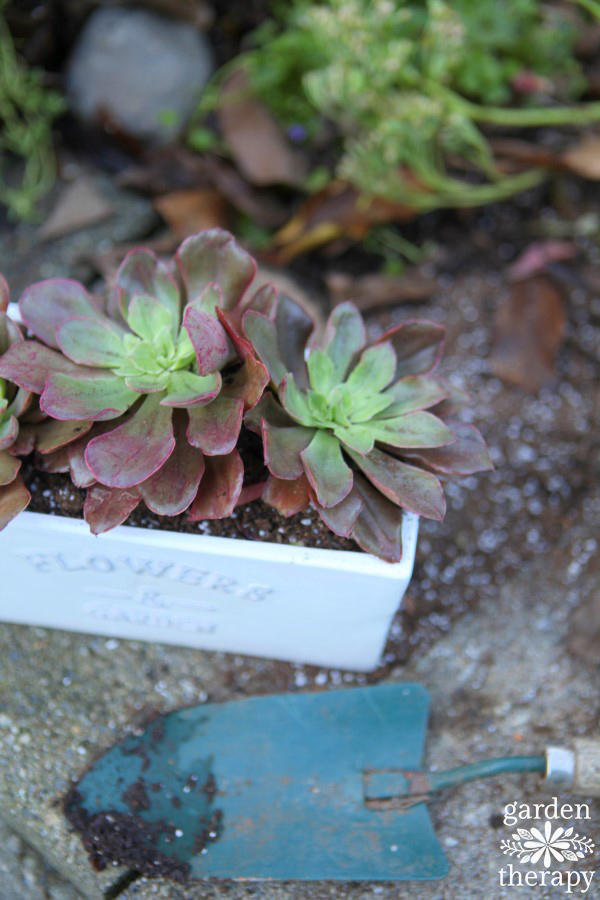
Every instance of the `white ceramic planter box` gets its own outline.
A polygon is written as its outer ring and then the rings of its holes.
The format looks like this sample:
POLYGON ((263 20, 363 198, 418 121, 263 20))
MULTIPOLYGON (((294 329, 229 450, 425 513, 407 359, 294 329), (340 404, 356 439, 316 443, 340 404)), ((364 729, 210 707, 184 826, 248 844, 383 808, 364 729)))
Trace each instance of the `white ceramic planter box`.
POLYGON ((399 564, 389 564, 363 553, 299 547, 121 526, 95 539, 82 520, 24 512, 0 534, 0 620, 126 638, 253 655, 359 671, 369 671, 378 665, 391 620, 399 607, 412 573, 418 528, 418 517, 406 514, 403 527, 404 557, 399 564))

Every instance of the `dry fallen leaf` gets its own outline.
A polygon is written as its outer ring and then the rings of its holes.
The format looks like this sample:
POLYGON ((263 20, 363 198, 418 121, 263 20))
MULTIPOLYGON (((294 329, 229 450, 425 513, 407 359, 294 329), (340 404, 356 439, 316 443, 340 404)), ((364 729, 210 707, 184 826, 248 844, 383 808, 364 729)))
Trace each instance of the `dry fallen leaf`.
POLYGON ((356 188, 347 182, 336 180, 331 182, 323 189, 310 197, 302 204, 297 212, 274 237, 275 261, 280 264, 286 263, 302 253, 342 237, 349 237, 356 241, 363 239, 373 225, 393 221, 405 221, 415 218, 415 212, 407 207, 389 202, 382 198, 367 198, 360 195, 356 188))
POLYGON ((562 154, 560 158, 561 162, 572 172, 582 177, 592 180, 600 180, 600 135, 594 135, 590 134, 585 136, 579 144, 562 154))
POLYGON ((213 189, 203 189, 175 191, 154 199, 154 206, 164 219, 177 237, 182 240, 189 235, 208 228, 217 227, 227 227, 228 222, 227 205, 222 195, 213 189))
POLYGON ((252 183, 261 186, 275 184, 300 185, 306 176, 306 159, 297 151, 292 149, 283 133, 265 106, 252 95, 247 76, 243 69, 238 69, 224 82, 220 96, 220 104, 217 115, 220 129, 239 171, 252 183))
POLYGON ((509 295, 499 306, 496 312, 494 344, 490 362, 492 372, 503 380, 520 386, 531 392, 538 392, 542 387, 554 385, 557 380, 555 365, 556 354, 564 336, 566 321, 563 297, 556 285, 547 276, 539 275, 526 281, 519 281, 513 285, 509 295))
POLYGON ((386 305, 391 305, 404 302, 417 302, 429 299, 436 287, 436 279, 428 278, 415 271, 399 276, 392 276, 376 273, 356 277, 343 273, 332 273, 326 276, 326 282, 334 305, 348 300, 352 301, 363 311, 386 305))
POLYGON ((577 256, 578 251, 574 244, 566 241, 548 240, 532 242, 523 252, 506 270, 506 275, 509 281, 525 280, 546 270, 549 265, 556 262, 572 259, 577 256))
POLYGON ((52 240, 82 229, 99 223, 113 215, 113 208, 97 191, 91 179, 86 175, 82 174, 63 188, 54 207, 46 221, 39 229, 39 239, 46 241, 52 240))

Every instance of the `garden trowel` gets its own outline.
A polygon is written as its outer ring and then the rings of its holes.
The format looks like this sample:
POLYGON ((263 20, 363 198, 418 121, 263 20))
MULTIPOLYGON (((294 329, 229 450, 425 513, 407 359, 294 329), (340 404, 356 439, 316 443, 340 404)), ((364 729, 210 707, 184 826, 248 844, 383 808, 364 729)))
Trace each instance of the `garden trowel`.
POLYGON ((64 805, 66 815, 80 832, 93 863, 100 869, 117 862, 139 872, 177 878, 277 879, 282 880, 379 880, 432 879, 444 876, 448 867, 424 803, 393 809, 386 801, 390 778, 401 769, 421 769, 429 704, 427 692, 419 685, 401 684, 327 692, 259 697, 183 709, 155 719, 140 736, 130 736, 103 755, 69 792, 64 805))
POLYGON ((76 783, 63 802, 66 815, 80 833, 95 867, 123 864, 133 872, 183 880, 214 878, 249 880, 350 881, 426 880, 444 877, 449 867, 432 827, 426 803, 435 792, 478 778, 524 772, 544 774, 551 789, 600 796, 600 743, 594 739, 575 738, 572 749, 549 746, 543 755, 496 758, 445 771, 427 772, 421 769, 430 699, 424 688, 413 683, 299 694, 282 694, 186 708, 156 718, 141 734, 128 737, 105 753, 76 783))

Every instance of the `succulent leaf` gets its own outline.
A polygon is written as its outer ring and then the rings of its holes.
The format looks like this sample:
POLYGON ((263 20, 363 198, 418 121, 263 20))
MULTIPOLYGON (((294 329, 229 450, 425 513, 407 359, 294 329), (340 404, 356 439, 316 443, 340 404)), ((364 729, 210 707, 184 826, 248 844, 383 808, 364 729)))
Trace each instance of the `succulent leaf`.
POLYGON ((355 488, 364 503, 351 531, 351 536, 364 551, 378 556, 391 563, 401 562, 402 554, 402 534, 403 510, 387 499, 367 481, 359 475, 355 475, 355 488))
POLYGON ((123 489, 111 488, 95 483, 87 492, 86 499, 84 503, 84 519, 89 524, 91 532, 97 536, 123 523, 139 504, 141 499, 139 492, 136 488, 123 489))
POLYGON ((211 456, 228 454, 235 448, 241 428, 243 413, 243 401, 220 396, 205 406, 188 409, 189 422, 187 433, 187 437, 191 445, 200 449, 207 455, 211 456))
POLYGON ((363 508, 364 502, 356 485, 353 482, 353 487, 350 493, 338 504, 332 507, 327 508, 320 506, 318 507, 320 516, 327 526, 336 534, 343 537, 349 537, 355 524, 357 519, 363 508))
POLYGON ((154 253, 144 248, 139 248, 131 251, 125 258, 118 269, 115 280, 115 286, 118 292, 120 309, 124 319, 128 322, 130 305, 135 297, 140 295, 151 296, 163 306, 169 315, 169 320, 174 326, 178 323, 180 315, 180 304, 179 291, 175 280, 170 273, 167 266, 158 260, 154 253))
POLYGON ((110 368, 119 367, 124 351, 122 338, 113 329, 109 320, 74 318, 66 321, 56 329, 56 341, 63 354, 73 362, 82 365, 104 368, 110 368))
POLYGON ((188 334, 194 349, 196 356, 198 371, 199 375, 208 375, 222 368, 230 354, 229 342, 225 330, 217 319, 205 312, 197 310, 192 306, 188 306, 184 314, 183 325, 188 334))
POLYGON ((300 477, 305 471, 300 454, 310 445, 316 430, 300 426, 280 427, 271 424, 263 417, 262 424, 265 463, 273 476, 286 480, 294 480, 300 477))
POLYGON ((59 353, 35 341, 23 341, 18 343, 13 343, 6 353, 0 358, 0 376, 8 379, 29 391, 38 394, 42 393, 48 376, 55 371, 76 376, 95 374, 93 369, 86 368, 82 374, 82 369, 59 353))
POLYGON ((186 290, 188 302, 192 302, 201 297, 207 286, 212 283, 218 284, 222 292, 224 309, 231 309, 239 303, 255 275, 256 265, 253 259, 241 248, 230 234, 218 228, 213 228, 187 238, 180 247, 176 255, 177 264, 186 290))
POLYGON ((280 384, 288 371, 281 356, 277 343, 276 325, 271 319, 261 313, 250 310, 243 316, 243 325, 244 331, 258 355, 266 367, 273 382, 276 386, 280 384))
POLYGON ((91 378, 56 372, 49 375, 40 400, 40 406, 44 412, 56 419, 88 419, 96 421, 116 418, 123 414, 140 396, 130 389, 122 379, 112 374, 99 374, 91 378))
POLYGON ((300 512, 308 506, 310 499, 308 480, 304 474, 293 480, 284 480, 271 476, 268 480, 262 498, 284 516, 288 517, 300 512))
POLYGON ((307 477, 315 493, 320 504, 325 507, 334 506, 342 501, 348 494, 352 488, 353 478, 352 471, 343 459, 340 445, 336 438, 327 431, 318 429, 309 445, 301 454, 301 457, 307 477))
POLYGON ((421 516, 438 520, 443 520, 446 506, 443 491, 437 478, 430 473, 408 464, 375 448, 369 455, 363 456, 352 451, 348 451, 353 460, 376 488, 386 497, 394 503, 421 516))
POLYGON ((453 432, 439 419, 430 413, 422 411, 418 411, 391 418, 378 417, 369 423, 369 429, 375 440, 397 447, 409 449, 418 448, 433 448, 451 444, 455 439, 453 432))
POLYGON ((94 438, 88 444, 85 456, 86 463, 96 480, 109 487, 129 488, 139 484, 155 473, 166 461, 173 451, 175 444, 172 421, 173 411, 159 404, 160 395, 150 394, 126 421, 111 431, 94 438))
POLYGON ((138 486, 140 494, 149 509, 159 515, 175 516, 185 511, 195 498, 205 469, 205 464, 202 452, 189 444, 186 438, 186 421, 185 412, 175 413, 174 419, 175 447, 165 464, 155 473, 138 486))
POLYGON ((325 331, 323 345, 334 365, 336 381, 340 382, 344 380, 351 362, 364 348, 366 341, 366 331, 361 315, 352 303, 346 302, 335 307, 328 320, 325 331))
POLYGON ((473 426, 461 422, 447 421, 447 425, 453 434, 455 439, 452 444, 437 448, 423 449, 415 453, 404 454, 408 460, 416 462, 434 473, 454 475, 468 475, 478 472, 493 469, 493 465, 490 455, 483 438, 478 430, 473 426))
POLYGON ((0 487, 4 486, 12 482, 16 477, 19 471, 21 464, 20 460, 5 450, 1 450, 0 453, 0 487))
POLYGON ((5 450, 13 444, 17 436, 19 428, 19 423, 15 417, 9 414, 8 416, 0 415, 0 451, 5 450))
POLYGON ((404 323, 392 329, 384 334, 378 343, 389 341, 395 350, 397 358, 396 378, 400 378, 405 376, 427 374, 436 368, 441 358, 445 339, 445 328, 441 325, 423 320, 404 323))
POLYGON ((63 323, 72 318, 103 319, 102 311, 82 285, 73 280, 57 278, 35 283, 26 289, 20 299, 19 306, 21 317, 31 332, 45 344, 54 349, 59 349, 56 337, 56 331, 63 323))
POLYGON ((222 382, 219 372, 204 376, 197 375, 192 372, 179 370, 169 374, 166 395, 161 400, 161 405, 173 407, 191 408, 195 406, 202 406, 214 399, 220 393, 222 382))
POLYGON ((388 386, 394 377, 397 362, 395 353, 391 344, 387 342, 367 348, 362 354, 358 363, 351 371, 345 382, 350 391, 366 395, 378 394, 388 386))
POLYGON ((244 472, 243 464, 238 451, 234 450, 226 456, 214 456, 205 458, 205 470, 199 490, 188 514, 190 521, 196 521, 207 519, 225 518, 232 513, 236 505, 242 489, 244 472))
POLYGON ((17 475, 11 482, 2 487, 0 491, 0 531, 4 529, 17 515, 27 507, 31 499, 31 495, 25 486, 21 478, 17 475))

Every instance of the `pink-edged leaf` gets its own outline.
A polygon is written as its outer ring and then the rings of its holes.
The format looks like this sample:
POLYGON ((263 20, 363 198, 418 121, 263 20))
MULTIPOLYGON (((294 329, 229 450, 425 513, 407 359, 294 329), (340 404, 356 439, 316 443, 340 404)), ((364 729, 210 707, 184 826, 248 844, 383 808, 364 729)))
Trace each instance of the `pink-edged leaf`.
POLYGON ((199 297, 209 283, 218 283, 223 295, 223 305, 225 309, 232 309, 241 299, 254 277, 256 269, 256 264, 250 255, 246 253, 229 233, 219 228, 212 228, 187 238, 182 244, 176 254, 176 261, 186 290, 188 303, 199 297))
POLYGON ((241 367, 234 375, 228 376, 222 390, 223 396, 241 400, 245 410, 252 409, 258 402, 262 396, 270 380, 266 367, 258 360, 253 357, 248 357, 241 367))
POLYGON ((159 395, 150 394, 126 421, 111 431, 94 438, 89 442, 85 455, 86 463, 96 480, 109 487, 129 488, 139 484, 155 473, 166 461, 173 451, 175 444, 172 419, 174 410, 159 405, 159 395))
POLYGON ((139 395, 127 387, 123 379, 118 376, 97 373, 94 378, 78 377, 58 372, 50 375, 40 401, 41 409, 54 418, 64 420, 74 419, 98 421, 117 418, 139 399, 139 395))
POLYGON ((115 330, 110 320, 95 320, 87 318, 73 318, 66 321, 56 329, 56 340, 63 354, 76 364, 105 368, 116 368, 122 363, 125 353, 122 338, 115 330))
POLYGON ((66 449, 69 462, 70 475, 71 479, 75 486, 82 488, 86 488, 95 483, 95 479, 93 475, 90 471, 85 461, 85 451, 90 440, 113 429, 126 420, 125 416, 120 420, 110 420, 93 424, 92 429, 80 438, 66 445, 66 449))
POLYGON ((315 322, 302 305, 282 293, 278 298, 274 320, 277 337, 277 344, 280 356, 286 371, 293 374, 300 387, 308 388, 308 375, 305 360, 305 351, 307 343, 315 327, 315 322))
POLYGON ((174 371, 170 376, 165 396, 161 400, 161 405, 182 408, 188 408, 198 406, 203 406, 215 399, 219 395, 222 385, 221 375, 217 372, 207 376, 199 376, 187 371, 174 371))
POLYGON ((147 507, 159 515, 174 516, 186 511, 196 496, 205 468, 204 458, 202 452, 189 444, 186 437, 186 415, 181 412, 175 412, 174 419, 175 448, 167 460, 156 473, 139 485, 139 491, 147 507))
POLYGON ((438 324, 425 320, 416 320, 401 324, 384 333, 377 343, 390 342, 396 352, 397 362, 396 378, 400 378, 405 376, 426 374, 436 368, 442 355, 445 338, 445 328, 438 324))
POLYGON ((355 487, 363 502, 362 508, 352 529, 351 536, 364 551, 391 563, 401 562, 402 556, 402 533, 403 511, 384 497, 364 479, 359 475, 355 475, 355 487))
POLYGON ((304 467, 301 455, 307 448, 315 436, 315 429, 307 428, 302 426, 284 427, 279 427, 269 424, 267 420, 263 418, 262 423, 262 429, 265 463, 273 476, 286 480, 294 480, 304 474, 304 467))
POLYGON ((35 460, 35 466, 38 470, 49 473, 64 473, 69 472, 70 468, 66 447, 62 447, 54 451, 42 456, 37 456, 35 460))
POLYGON ((248 504, 262 498, 266 485, 266 480, 244 485, 237 501, 236 506, 240 506, 248 504))
POLYGON ((328 319, 322 344, 334 365, 334 376, 337 382, 343 381, 351 364, 365 346, 366 340, 366 331, 362 317, 356 306, 350 302, 344 302, 335 307, 328 319))
POLYGON ((425 517, 441 521, 445 515, 446 506, 443 490, 438 480, 433 474, 404 463, 392 456, 377 449, 375 449, 365 457, 350 450, 347 451, 357 465, 377 489, 386 497, 398 506, 425 517))
POLYGON ((94 484, 96 480, 88 468, 85 462, 85 452, 89 439, 86 435, 84 438, 67 445, 66 450, 69 463, 69 469, 71 480, 76 487, 82 488, 86 488, 94 484))
POLYGON ((188 513, 190 521, 225 518, 231 515, 237 503, 242 489, 244 474, 244 467, 239 453, 235 450, 225 456, 206 457, 205 462, 205 471, 196 497, 188 513))
POLYGON ((269 383, 270 377, 266 366, 256 358, 251 343, 241 336, 232 325, 229 315, 222 310, 217 310, 217 317, 227 332, 230 339, 234 346, 239 358, 243 360, 243 366, 233 375, 228 377, 223 389, 223 395, 242 400, 246 410, 253 408, 259 401, 269 383))
POLYGON ((446 423, 454 437, 454 442, 448 446, 401 454, 408 459, 417 462, 428 470, 442 474, 470 475, 474 473, 493 469, 493 465, 488 449, 482 436, 476 427, 461 422, 447 421, 446 423))
POLYGON ((169 373, 161 373, 156 375, 136 375, 124 377, 125 384, 128 388, 136 393, 140 394, 157 393, 165 391, 169 383, 169 373))
POLYGON ((90 374, 96 374, 93 369, 79 367, 59 353, 44 346, 34 341, 24 341, 18 343, 14 343, 0 359, 0 376, 12 381, 27 390, 37 394, 41 394, 50 375, 57 372, 72 375, 77 378, 90 374))
POLYGON ((20 426, 17 437, 9 449, 10 454, 16 456, 27 456, 34 450, 36 438, 36 425, 27 424, 20 426))
POLYGON ((20 387, 11 401, 7 411, 18 418, 21 417, 24 412, 28 410, 32 403, 33 399, 33 394, 20 387))
POLYGON ((430 413, 423 411, 418 411, 392 418, 377 417, 368 423, 368 430, 375 440, 395 447, 412 449, 441 447, 451 444, 455 439, 453 432, 439 419, 430 413))
POLYGON ((92 534, 99 535, 123 523, 138 505, 141 499, 138 489, 134 488, 125 489, 111 488, 95 483, 87 492, 83 511, 85 521, 89 524, 92 534))
POLYGON ((0 532, 22 511, 28 506, 31 496, 24 484, 21 478, 17 475, 10 483, 0 487, 0 532))
POLYGON ((323 430, 317 430, 308 447, 300 453, 306 475, 317 497, 319 504, 324 507, 329 507, 337 505, 348 495, 352 488, 353 478, 352 471, 343 458, 339 442, 334 436, 323 430))
POLYGON ((283 480, 270 475, 262 496, 264 501, 275 508, 278 512, 287 517, 297 514, 308 507, 310 500, 310 486, 305 474, 294 480, 283 480))
POLYGON ((12 415, 0 422, 0 451, 8 449, 15 442, 19 429, 19 424, 16 418, 12 415))
POLYGON ((103 320, 104 316, 85 288, 78 282, 68 279, 56 278, 35 283, 26 289, 20 299, 19 306, 22 319, 32 333, 50 347, 58 349, 55 330, 70 318, 86 318, 103 320))
POLYGON ((339 536, 346 537, 350 535, 364 504, 363 498, 357 488, 353 485, 352 490, 343 501, 335 506, 327 508, 320 506, 316 500, 313 500, 321 518, 325 523, 329 529, 339 536))
POLYGON ((187 432, 187 437, 190 443, 208 456, 229 454, 235 448, 240 432, 243 415, 243 401, 220 396, 206 406, 188 409, 189 422, 187 432))
POLYGON ((269 318, 261 313, 250 310, 243 316, 243 325, 244 331, 254 349, 268 370, 271 379, 277 387, 287 374, 287 370, 279 350, 275 323, 269 318))
POLYGON ((0 354, 4 354, 12 343, 20 342, 24 340, 21 330, 17 324, 11 320, 6 313, 0 310, 0 354))
POLYGON ((8 284, 6 280, 2 274, 0 274, 0 312, 4 312, 7 310, 10 299, 10 293, 8 284))
POLYGON ((129 252, 121 264, 116 274, 115 283, 119 298, 119 305, 124 318, 127 319, 129 304, 136 295, 148 295, 153 297, 168 310, 175 327, 179 325, 181 311, 179 289, 175 280, 164 263, 158 260, 153 252, 144 248, 137 248, 129 252))
POLYGON ((48 419, 36 427, 36 450, 43 455, 50 453, 86 435, 90 430, 93 424, 89 421, 73 420, 64 421, 48 419))
POLYGON ((21 461, 6 451, 0 451, 0 487, 9 484, 15 479, 21 466, 21 461))
POLYGON ((262 434, 262 420, 265 419, 269 425, 280 427, 285 427, 296 426, 297 424, 288 414, 271 392, 266 392, 255 407, 254 407, 245 414, 244 423, 247 428, 257 434, 262 434))
POLYGON ((376 418, 388 418, 426 409, 435 406, 445 400, 449 395, 449 389, 434 378, 416 375, 403 377, 385 391, 385 396, 389 398, 392 403, 376 418))
POLYGON ((189 336, 195 351, 199 375, 204 376, 220 370, 224 365, 230 355, 230 349, 226 331, 217 319, 205 312, 199 311, 192 306, 188 306, 183 317, 183 325, 189 336))

